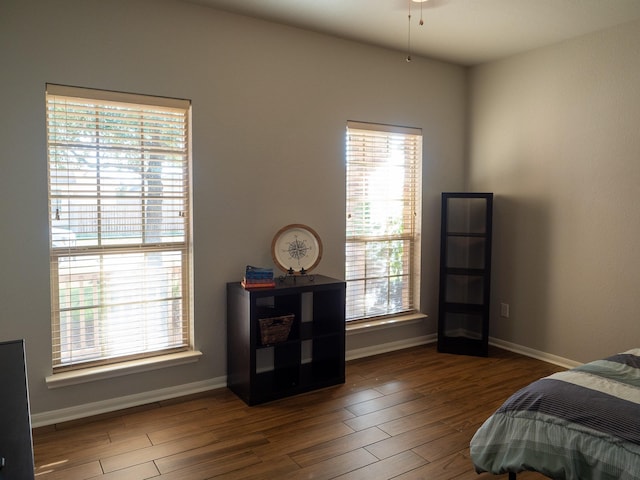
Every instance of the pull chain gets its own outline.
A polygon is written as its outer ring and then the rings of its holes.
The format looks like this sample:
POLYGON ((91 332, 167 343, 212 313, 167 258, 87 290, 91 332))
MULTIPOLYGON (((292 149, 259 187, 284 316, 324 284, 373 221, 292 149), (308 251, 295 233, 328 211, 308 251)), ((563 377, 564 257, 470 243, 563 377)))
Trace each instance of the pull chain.
MULTIPOLYGON (((406 62, 412 62, 411 53, 411 8, 412 0, 408 0, 408 23, 407 46, 407 51, 406 62)), ((419 26, 424 26, 423 11, 423 3, 428 0, 423 0, 419 2, 420 4, 420 15, 419 26)))
POLYGON ((412 0, 408 0, 408 27, 407 48, 407 55, 406 60, 408 63, 411 62, 411 4, 412 0))

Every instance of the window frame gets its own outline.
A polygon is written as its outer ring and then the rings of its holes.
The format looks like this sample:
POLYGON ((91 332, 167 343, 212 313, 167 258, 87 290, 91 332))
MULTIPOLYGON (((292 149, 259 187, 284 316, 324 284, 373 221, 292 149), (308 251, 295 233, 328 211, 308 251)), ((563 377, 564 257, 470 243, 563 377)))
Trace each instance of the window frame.
MULTIPOLYGON (((168 356, 181 352, 193 351, 192 232, 191 102, 187 100, 51 84, 47 84, 45 94, 47 137, 47 151, 51 296, 52 370, 56 373, 114 364, 145 358, 168 356), (106 345, 102 338, 95 342, 95 349, 101 352, 90 358, 75 357, 63 354, 62 312, 72 310, 67 297, 84 293, 66 294, 63 271, 67 272, 67 290, 71 291, 72 277, 77 281, 80 268, 71 263, 77 261, 79 265, 93 257, 97 259, 94 266, 85 268, 86 276, 94 276, 95 287, 83 287, 81 282, 75 291, 89 290, 91 299, 99 297, 97 303, 77 308, 99 312, 106 317, 105 311, 114 305, 105 300, 105 259, 112 258, 126 259, 141 258, 144 266, 149 256, 169 258, 179 266, 163 267, 163 275, 178 268, 177 277, 171 276, 176 287, 169 287, 169 280, 164 279, 164 289, 172 294, 155 303, 164 302, 167 312, 171 305, 177 305, 178 313, 171 311, 172 318, 179 318, 173 336, 179 340, 167 341, 166 347, 152 347, 114 355, 110 353, 104 354, 106 345), (72 161, 58 158, 75 148, 108 152, 126 150, 139 153, 139 165, 127 157, 133 168, 139 166, 140 193, 125 194, 127 199, 139 203, 140 212, 138 216, 140 239, 128 242, 120 240, 122 218, 127 215, 123 206, 113 206, 117 225, 113 227, 117 240, 106 241, 102 226, 95 226, 95 240, 87 241, 76 240, 74 231, 57 228, 60 212, 56 210, 61 198, 70 206, 83 187, 73 186, 74 178, 62 181, 54 168, 64 164, 71 165, 72 161), (170 114, 178 120, 174 124, 182 133, 178 140, 163 141, 177 145, 175 152, 167 154, 179 159, 180 168, 174 168, 168 181, 165 173, 158 173, 156 182, 162 184, 160 196, 151 191, 150 164, 164 172, 168 162, 158 147, 148 147, 153 143, 160 143, 159 137, 175 134, 172 126, 169 133, 149 134, 145 127, 138 127, 140 147, 132 146, 128 139, 116 139, 108 147, 98 145, 98 140, 80 139, 78 117, 72 120, 71 108, 62 105, 76 102, 84 108, 94 108, 97 119, 99 109, 119 109, 142 112, 140 116, 170 114), (170 204, 180 218, 172 221, 178 233, 164 234, 177 239, 155 238, 147 233, 152 220, 149 206, 155 198, 161 212, 160 228, 164 228, 165 204, 170 204), (77 135, 67 145, 62 139, 65 135, 77 135), (66 196, 59 191, 66 185, 66 196)), ((95 199, 97 205, 106 198, 97 180, 95 195, 87 193, 83 202, 95 199)), ((138 302, 133 302, 131 308, 145 309, 152 301, 145 286, 139 288, 147 294, 138 302)), ((147 278, 147 268, 133 271, 133 264, 129 264, 118 273, 136 272, 138 278, 147 278)), ((93 131, 98 139, 107 129, 97 120, 93 131)), ((121 167, 113 174, 116 181, 120 180, 125 168, 121 167)), ((138 323, 146 329, 151 328, 144 313, 139 313, 146 318, 138 323)), ((95 224, 100 225, 102 217, 96 212, 95 224)), ((168 123, 159 121, 160 128, 167 127, 168 123)), ((86 222, 90 214, 79 214, 86 222)), ((70 224, 72 215, 68 212, 66 221, 70 224)), ((73 335, 79 334, 75 327, 71 327, 73 335)), ((128 317, 137 318, 132 309, 128 317)), ((86 172, 93 172, 92 167, 86 167, 86 172)), ((169 323, 169 313, 163 319, 169 323)), ((68 153, 70 159, 75 153, 68 153)))
MULTIPOLYGON (((382 320, 412 315, 420 312, 420 297, 422 173, 422 129, 364 122, 348 121, 346 132, 346 220, 345 247, 345 274, 347 289, 346 320, 352 325, 373 320, 382 320), (392 153, 397 151, 402 149, 403 185, 409 185, 409 195, 403 188, 402 199, 403 204, 399 232, 394 233, 372 232, 373 226, 367 224, 374 217, 372 205, 377 201, 399 202, 398 198, 373 186, 374 182, 370 177, 375 174, 376 169, 386 168, 393 163, 396 168, 399 159, 391 160, 392 153), (371 289, 366 285, 375 285, 375 275, 368 272, 367 244, 376 244, 381 247, 395 242, 396 260, 401 250, 400 274, 394 273, 392 262, 386 262, 386 273, 381 276, 379 286, 386 281, 387 300, 378 309, 368 307, 371 289), (400 294, 388 295, 392 288, 392 278, 401 284, 400 294), (362 213, 355 219, 358 202, 361 210, 367 210, 367 214, 362 213), (397 303, 400 299, 400 308, 389 304, 390 299, 397 303)), ((380 295, 372 295, 377 299, 380 295)))

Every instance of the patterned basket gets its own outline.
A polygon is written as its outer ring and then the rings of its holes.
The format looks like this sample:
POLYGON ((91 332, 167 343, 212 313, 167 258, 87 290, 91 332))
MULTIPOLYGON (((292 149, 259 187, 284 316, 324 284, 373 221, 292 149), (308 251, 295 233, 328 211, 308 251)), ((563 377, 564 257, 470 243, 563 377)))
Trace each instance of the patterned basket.
POLYGON ((289 335, 294 318, 294 314, 284 314, 284 315, 262 318, 259 319, 260 332, 262 345, 270 345, 283 342, 287 340, 289 335))

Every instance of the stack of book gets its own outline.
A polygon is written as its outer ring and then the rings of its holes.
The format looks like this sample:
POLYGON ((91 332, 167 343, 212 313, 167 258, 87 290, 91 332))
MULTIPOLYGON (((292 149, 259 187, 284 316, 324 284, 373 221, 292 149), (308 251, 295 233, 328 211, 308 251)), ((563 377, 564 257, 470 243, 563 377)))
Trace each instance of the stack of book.
POLYGON ((275 282, 272 268, 262 268, 248 265, 246 268, 244 277, 241 283, 243 287, 247 289, 252 288, 271 288, 275 287, 275 282))

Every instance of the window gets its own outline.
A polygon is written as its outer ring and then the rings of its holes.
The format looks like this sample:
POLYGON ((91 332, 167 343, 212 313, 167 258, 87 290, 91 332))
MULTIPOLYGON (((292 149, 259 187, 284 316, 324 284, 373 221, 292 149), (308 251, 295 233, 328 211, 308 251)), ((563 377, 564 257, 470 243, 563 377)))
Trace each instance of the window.
POLYGON ((190 137, 190 101, 177 100, 53 85, 47 85, 46 107, 49 189, 53 359, 54 371, 122 361, 190 349, 190 137))
POLYGON ((347 129, 346 161, 347 165, 346 224, 346 259, 345 272, 347 284, 346 317, 348 321, 367 319, 415 312, 419 307, 422 134, 419 129, 353 122, 348 122, 347 129))

